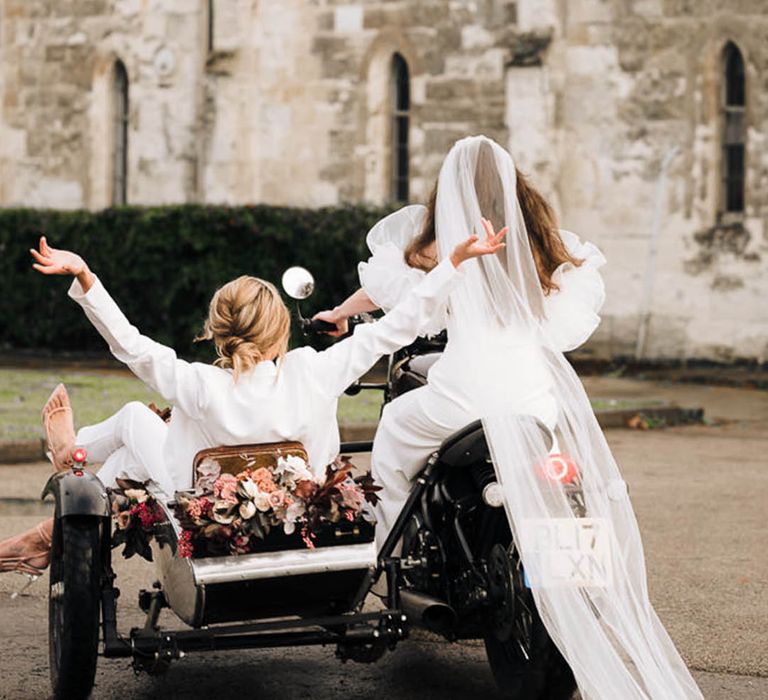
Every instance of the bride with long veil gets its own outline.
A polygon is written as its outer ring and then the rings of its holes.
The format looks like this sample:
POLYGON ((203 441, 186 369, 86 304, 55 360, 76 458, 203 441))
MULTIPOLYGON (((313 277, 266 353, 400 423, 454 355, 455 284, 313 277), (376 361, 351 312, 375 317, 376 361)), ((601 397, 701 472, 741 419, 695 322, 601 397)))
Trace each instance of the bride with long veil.
POLYGON ((486 137, 470 137, 455 143, 441 168, 434 201, 428 210, 407 208, 381 221, 368 236, 375 257, 360 270, 364 288, 334 310, 319 315, 342 329, 346 315, 386 304, 376 302, 418 278, 419 271, 445 258, 467 232, 509 227, 506 249, 465 266, 462 282, 451 292, 445 313, 435 318, 433 331, 446 326, 449 338, 445 351, 429 372, 428 385, 397 398, 385 408, 374 443, 372 466, 375 478, 384 485, 380 538, 390 528, 411 480, 445 437, 473 420, 482 419, 514 537, 540 615, 552 639, 570 665, 584 700, 646 700, 703 698, 649 601, 642 543, 626 487, 580 381, 562 353, 584 341, 597 325, 603 290, 597 269, 605 262, 597 249, 564 232, 529 231, 525 225, 530 203, 520 202, 516 168, 508 152, 486 137), (600 574, 567 579, 560 575, 557 535, 564 532, 588 534, 601 542, 600 574), (543 478, 552 446, 537 426, 546 424, 569 478, 543 478), (412 262, 410 243, 431 226, 437 246, 422 246, 411 272, 402 272, 404 258, 412 262), (574 482, 581 488, 578 507, 571 496, 574 482), (561 263, 554 269, 546 269, 553 260, 561 263))

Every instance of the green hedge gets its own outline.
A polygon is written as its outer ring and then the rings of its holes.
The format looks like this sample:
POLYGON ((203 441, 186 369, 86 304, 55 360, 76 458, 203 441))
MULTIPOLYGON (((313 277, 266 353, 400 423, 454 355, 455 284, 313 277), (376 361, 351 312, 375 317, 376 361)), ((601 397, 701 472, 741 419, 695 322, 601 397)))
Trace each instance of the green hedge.
POLYGON ((29 248, 35 246, 39 236, 45 233, 51 246, 71 249, 82 254, 133 323, 152 338, 174 347, 184 357, 210 357, 210 350, 191 343, 200 330, 212 292, 220 285, 244 273, 259 276, 278 284, 282 270, 296 263, 307 267, 316 278, 316 292, 303 306, 305 313, 333 306, 357 286, 357 262, 367 256, 365 233, 385 211, 355 206, 311 210, 265 206, 232 207, 187 205, 149 208, 129 207, 94 212, 17 209, 0 209, 0 346, 4 349, 39 349, 79 352, 101 351, 105 346, 77 306, 65 296, 70 279, 42 276, 32 269, 29 248))

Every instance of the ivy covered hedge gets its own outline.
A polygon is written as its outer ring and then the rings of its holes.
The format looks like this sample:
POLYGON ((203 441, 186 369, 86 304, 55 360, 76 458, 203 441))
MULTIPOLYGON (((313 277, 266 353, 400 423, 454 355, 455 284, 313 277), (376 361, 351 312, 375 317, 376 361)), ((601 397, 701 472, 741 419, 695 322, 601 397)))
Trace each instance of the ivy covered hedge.
POLYGON ((129 207, 94 212, 17 209, 0 209, 0 349, 38 349, 80 352, 104 350, 104 343, 88 323, 78 306, 65 296, 70 279, 42 276, 32 269, 29 250, 43 233, 51 246, 72 249, 84 257, 130 319, 144 333, 175 348, 181 356, 210 358, 210 349, 191 342, 202 326, 212 292, 220 285, 242 274, 251 274, 278 283, 283 270, 296 263, 307 267, 316 278, 316 292, 304 305, 305 314, 333 306, 357 286, 357 262, 366 258, 365 233, 386 212, 365 207, 349 206, 313 210, 264 206, 231 207, 185 205, 147 208, 129 207))

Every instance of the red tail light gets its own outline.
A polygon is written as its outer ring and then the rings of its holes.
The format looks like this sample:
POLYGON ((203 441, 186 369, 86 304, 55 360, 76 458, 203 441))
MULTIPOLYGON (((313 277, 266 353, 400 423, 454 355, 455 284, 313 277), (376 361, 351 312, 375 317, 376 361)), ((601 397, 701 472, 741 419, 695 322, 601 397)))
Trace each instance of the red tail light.
POLYGON ((73 459, 76 464, 80 465, 86 462, 87 458, 87 451, 83 448, 76 448, 71 455, 73 459))
POLYGON ((542 466, 543 476, 549 480, 567 484, 571 484, 579 478, 579 470, 575 463, 571 458, 563 454, 557 453, 549 455, 542 466))

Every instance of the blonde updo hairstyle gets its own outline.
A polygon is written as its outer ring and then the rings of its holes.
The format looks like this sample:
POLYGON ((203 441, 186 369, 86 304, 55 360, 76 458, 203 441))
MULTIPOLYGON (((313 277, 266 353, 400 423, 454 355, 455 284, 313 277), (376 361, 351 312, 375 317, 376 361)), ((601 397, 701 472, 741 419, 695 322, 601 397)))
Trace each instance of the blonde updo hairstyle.
POLYGON ((290 314, 274 285, 261 279, 244 275, 226 284, 216 291, 210 303, 209 312, 202 334, 195 340, 213 340, 218 357, 214 364, 224 368, 232 368, 235 381, 242 373, 252 369, 258 362, 284 356, 288 347, 290 324, 290 314))

